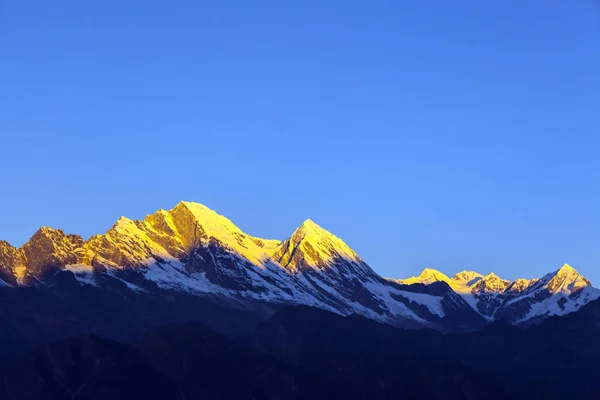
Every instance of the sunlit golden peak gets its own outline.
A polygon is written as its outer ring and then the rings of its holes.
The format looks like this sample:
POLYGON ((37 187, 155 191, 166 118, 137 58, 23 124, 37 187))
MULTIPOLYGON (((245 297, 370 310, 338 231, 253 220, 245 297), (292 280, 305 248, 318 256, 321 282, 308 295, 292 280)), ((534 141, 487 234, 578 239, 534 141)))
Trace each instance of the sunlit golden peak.
POLYGON ((421 277, 434 276, 442 277, 446 279, 448 279, 448 277, 446 275, 439 271, 431 268, 424 268, 421 274, 420 275, 421 277))
POLYGON ((480 274, 474 271, 471 271, 463 270, 452 277, 453 280, 460 281, 470 281, 477 278, 483 278, 483 275, 480 274))
POLYGON ((497 275, 492 272, 489 273, 489 274, 484 277, 484 279, 500 279, 497 275))
POLYGON ((302 237, 306 236, 307 237, 312 236, 326 236, 331 234, 320 226, 310 219, 306 219, 295 231, 295 235, 301 235, 302 237))
POLYGON ((311 219, 307 219, 302 223, 301 227, 302 227, 310 229, 322 229, 321 227, 312 220, 311 219))
POLYGON ((559 270, 559 272, 573 272, 577 273, 577 271, 572 267, 569 264, 565 263, 559 270))
POLYGON ((180 201, 180 203, 178 203, 178 206, 182 205, 188 207, 201 208, 212 211, 210 208, 200 203, 196 202, 184 201, 180 201))

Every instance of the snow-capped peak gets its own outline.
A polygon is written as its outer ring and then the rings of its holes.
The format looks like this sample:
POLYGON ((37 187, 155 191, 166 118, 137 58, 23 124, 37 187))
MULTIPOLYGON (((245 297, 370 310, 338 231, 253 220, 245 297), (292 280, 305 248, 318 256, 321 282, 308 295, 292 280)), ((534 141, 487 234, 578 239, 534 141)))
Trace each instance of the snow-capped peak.
POLYGON ((187 242, 187 248, 191 245, 206 244, 212 237, 231 250, 244 257, 257 266, 264 267, 271 262, 269 256, 256 239, 246 234, 230 220, 224 216, 219 214, 213 210, 199 203, 182 201, 174 208, 168 212, 167 222, 171 223, 183 237, 184 241, 187 242))
POLYGON ((502 279, 492 272, 491 272, 476 283, 473 287, 477 292, 496 293, 500 293, 504 292, 511 283, 510 281, 502 279))
POLYGON ((563 315, 575 311, 585 304, 600 297, 600 290, 592 287, 591 282, 582 276, 568 264, 564 264, 560 269, 546 275, 540 279, 532 280, 521 294, 507 302, 505 306, 521 312, 516 315, 520 318, 515 322, 523 322, 550 315, 563 315))
POLYGON ((395 281, 399 283, 408 285, 418 283, 426 284, 427 285, 436 282, 442 281, 450 284, 451 282, 450 278, 443 273, 437 270, 430 268, 424 268, 420 275, 405 279, 399 279, 395 281))
POLYGON ((467 286, 471 286, 476 283, 483 278, 483 275, 478 273, 474 271, 469 271, 463 270, 452 277, 452 281, 463 284, 467 286))
POLYGON ((306 219, 295 231, 291 237, 297 240, 316 241, 327 241, 344 250, 346 254, 354 256, 355 254, 343 241, 311 220, 312 219, 306 219))
POLYGON ((591 282, 582 276, 573 268, 569 264, 564 264, 562 267, 553 273, 546 275, 542 280, 549 292, 553 294, 561 293, 568 294, 579 291, 588 286, 591 286, 591 282))
POLYGON ((569 264, 565 263, 559 270, 560 271, 566 271, 573 272, 577 273, 577 271, 571 266, 569 264))
POLYGON ((275 251, 273 257, 285 268, 289 271, 295 272, 309 269, 324 270, 340 261, 352 263, 361 268, 366 265, 360 257, 342 240, 333 234, 321 227, 308 218, 301 226, 297 228, 289 239, 281 243, 275 251))
POLYGON ((191 212, 197 222, 201 224, 206 235, 210 236, 219 237, 224 235, 229 236, 234 232, 238 233, 242 233, 242 231, 228 219, 209 208, 199 203, 181 201, 173 210, 184 208, 191 212))
POLYGON ((510 284, 506 291, 513 294, 518 294, 524 292, 528 287, 538 281, 536 280, 538 279, 527 280, 529 279, 522 278, 518 278, 510 284))
POLYGON ((134 221, 124 216, 121 216, 114 224, 112 229, 114 229, 119 232, 124 233, 125 233, 132 228, 132 225, 135 225, 134 221))
POLYGON ((310 219, 306 219, 301 225, 299 228, 306 232, 313 231, 322 231, 326 232, 326 231, 312 220, 310 219))

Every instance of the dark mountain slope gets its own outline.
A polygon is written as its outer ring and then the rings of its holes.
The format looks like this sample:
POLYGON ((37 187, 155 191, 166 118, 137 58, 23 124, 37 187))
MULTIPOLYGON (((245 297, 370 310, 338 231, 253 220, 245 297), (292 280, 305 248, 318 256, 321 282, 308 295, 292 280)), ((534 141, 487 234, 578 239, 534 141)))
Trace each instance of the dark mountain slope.
POLYGON ((239 342, 217 333, 198 323, 188 323, 167 326, 146 335, 134 346, 121 344, 92 335, 88 335, 46 345, 30 358, 0 377, 0 399, 62 400, 67 399, 142 399, 146 400, 193 399, 244 399, 263 400, 357 398, 352 389, 352 385, 345 385, 333 379, 327 379, 256 351, 239 342))
POLYGON ((599 341, 600 301, 595 301, 567 318, 554 317, 538 326, 523 329, 500 322, 478 332, 460 335, 445 335, 429 330, 414 331, 397 329, 355 315, 344 317, 309 308, 288 308, 277 313, 257 329, 255 339, 257 346, 276 356, 307 369, 353 377, 360 385, 364 393, 390 398, 398 391, 418 397, 417 393, 434 398, 443 392, 450 398, 493 398, 498 395, 502 398, 551 399, 577 398, 594 399, 600 391, 600 346, 599 341))
POLYGON ((260 325, 247 340, 229 338, 198 323, 171 324, 142 335, 133 345, 124 345, 89 335, 44 346, 34 355, 0 377, 0 399, 66 399, 125 398, 129 396, 142 396, 146 399, 196 398, 211 399, 488 399, 597 399, 600 392, 600 302, 595 301, 570 316, 552 318, 537 326, 523 329, 498 321, 480 332, 458 335, 445 335, 433 330, 403 330, 356 315, 342 316, 315 308, 293 307, 282 309, 260 325))
POLYGON ((173 398, 177 388, 174 383, 160 374, 158 370, 146 361, 142 354, 131 347, 93 335, 79 337, 46 345, 31 358, 0 378, 0 399, 29 399, 33 400, 52 399, 116 399, 161 399, 173 398))
MULTIPOLYGON (((107 277, 103 291, 91 286, 80 286, 69 272, 62 272, 55 275, 52 285, 38 287, 0 288, 0 368, 33 351, 44 343, 88 333, 92 333, 115 340, 130 341, 149 330, 171 322, 200 321, 221 332, 240 335, 250 333, 257 324, 274 312, 268 308, 254 307, 251 311, 229 307, 226 299, 200 297, 174 291, 163 291, 159 293, 148 293, 129 290, 120 280, 107 277)), ((246 306, 253 307, 250 301, 246 306)))

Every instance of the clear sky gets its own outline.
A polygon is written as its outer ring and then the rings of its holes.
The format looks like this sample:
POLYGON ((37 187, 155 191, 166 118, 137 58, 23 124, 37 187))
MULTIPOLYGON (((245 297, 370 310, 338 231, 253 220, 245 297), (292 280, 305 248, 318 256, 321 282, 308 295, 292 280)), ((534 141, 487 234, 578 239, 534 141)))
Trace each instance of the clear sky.
POLYGON ((567 262, 600 286, 600 4, 598 0, 438 1, 180 1, 3 0, 0 11, 0 237, 20 246, 43 224, 88 236, 106 231, 122 214, 134 219, 184 200, 201 202, 228 217, 249 234, 284 239, 307 217, 341 237, 381 275, 405 278, 428 266, 449 274, 468 268, 512 278, 540 276, 567 262))

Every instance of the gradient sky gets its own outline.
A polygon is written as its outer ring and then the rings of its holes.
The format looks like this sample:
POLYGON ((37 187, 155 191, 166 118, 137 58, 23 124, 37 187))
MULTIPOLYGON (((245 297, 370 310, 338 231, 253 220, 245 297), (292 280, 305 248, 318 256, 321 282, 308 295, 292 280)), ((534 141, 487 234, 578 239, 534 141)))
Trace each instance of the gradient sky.
POLYGON ((600 4, 598 0, 480 1, 163 1, 3 0, 0 9, 0 237, 20 246, 43 224, 87 236, 108 230, 121 214, 137 219, 160 208, 171 208, 181 200, 198 201, 225 215, 251 235, 284 239, 308 217, 345 240, 381 275, 406 278, 429 266, 450 274, 469 268, 510 278, 539 276, 567 262, 600 285, 600 4))

